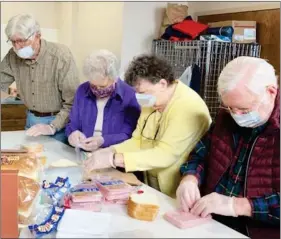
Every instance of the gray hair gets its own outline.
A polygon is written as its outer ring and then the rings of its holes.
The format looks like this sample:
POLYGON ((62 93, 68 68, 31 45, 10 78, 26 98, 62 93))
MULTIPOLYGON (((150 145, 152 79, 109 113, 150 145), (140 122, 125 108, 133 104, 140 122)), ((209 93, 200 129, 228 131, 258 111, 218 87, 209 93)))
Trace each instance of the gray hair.
POLYGON ((20 14, 11 18, 8 23, 5 30, 6 35, 8 39, 9 39, 16 34, 18 34, 22 36, 23 38, 27 38, 35 34, 36 33, 41 33, 40 26, 39 24, 31 15, 27 14, 20 14))
POLYGON ((94 52, 87 57, 84 62, 83 71, 85 76, 90 80, 94 79, 96 75, 100 75, 104 77, 108 77, 113 80, 116 80, 118 76, 119 63, 117 57, 111 52, 107 50, 99 50, 96 52, 94 52))
POLYGON ((220 96, 225 93, 234 89, 240 84, 244 85, 253 93, 258 95, 263 94, 267 86, 277 86, 277 76, 275 75, 275 71, 272 65, 265 60, 260 58, 242 56, 236 58, 227 64, 221 73, 218 80, 218 92, 220 96))

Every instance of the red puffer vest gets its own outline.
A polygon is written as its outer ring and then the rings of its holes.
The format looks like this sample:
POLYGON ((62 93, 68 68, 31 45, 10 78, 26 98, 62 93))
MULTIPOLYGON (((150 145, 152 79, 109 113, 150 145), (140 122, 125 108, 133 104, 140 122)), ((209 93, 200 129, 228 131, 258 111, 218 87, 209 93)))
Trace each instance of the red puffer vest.
MULTIPOLYGON (((244 197, 256 197, 275 192, 280 192, 280 108, 279 89, 276 97, 275 106, 267 125, 263 132, 254 140, 248 159, 244 189, 244 197)), ((207 164, 205 168, 207 169, 206 180, 202 186, 202 193, 205 195, 214 191, 216 186, 234 159, 235 152, 233 150, 233 135, 234 129, 237 125, 230 115, 224 111, 220 111, 216 119, 216 123, 211 138, 211 149, 206 162, 207 164)), ((253 220, 249 219, 247 223, 250 238, 280 238, 280 228, 272 229, 263 224, 262 226, 253 220)))

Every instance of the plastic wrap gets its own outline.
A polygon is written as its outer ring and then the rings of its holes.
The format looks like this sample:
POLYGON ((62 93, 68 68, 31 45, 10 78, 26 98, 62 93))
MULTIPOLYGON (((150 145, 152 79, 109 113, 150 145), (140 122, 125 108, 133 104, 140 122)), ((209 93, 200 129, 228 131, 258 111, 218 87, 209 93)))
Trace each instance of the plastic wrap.
POLYGON ((83 183, 78 185, 77 185, 70 189, 68 194, 65 196, 64 201, 64 206, 67 208, 85 210, 96 211, 101 211, 102 207, 103 196, 97 187, 94 183, 83 183))
POLYGON ((31 233, 34 238, 55 238, 55 234, 57 230, 58 225, 64 214, 65 210, 64 208, 55 206, 48 205, 44 205, 38 213, 34 224, 28 226, 29 229, 31 233))
POLYGON ((135 188, 125 183, 124 181, 120 180, 110 179, 112 180, 102 180, 104 181, 98 180, 96 181, 97 185, 104 197, 107 204, 111 203, 114 204, 118 203, 119 204, 126 204, 129 198, 131 191, 132 193, 135 189, 135 188))

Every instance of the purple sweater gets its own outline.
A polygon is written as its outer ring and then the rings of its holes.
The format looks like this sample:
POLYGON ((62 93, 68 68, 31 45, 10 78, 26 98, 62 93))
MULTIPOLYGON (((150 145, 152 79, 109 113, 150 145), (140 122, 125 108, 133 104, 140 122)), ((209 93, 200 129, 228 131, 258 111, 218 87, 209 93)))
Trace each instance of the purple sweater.
MULTIPOLYGON (((112 94, 105 107, 104 112, 102 135, 104 139, 104 143, 101 147, 103 148, 120 143, 132 137, 132 132, 135 130, 140 113, 140 107, 136 99, 134 89, 121 80, 117 80, 116 87, 114 93, 112 94)), ((94 132, 97 115, 96 97, 91 91, 89 82, 85 82, 79 86, 76 92, 72 108, 69 117, 69 121, 66 127, 66 135, 67 137, 74 131, 78 130, 85 134, 86 137, 92 137, 94 132)))

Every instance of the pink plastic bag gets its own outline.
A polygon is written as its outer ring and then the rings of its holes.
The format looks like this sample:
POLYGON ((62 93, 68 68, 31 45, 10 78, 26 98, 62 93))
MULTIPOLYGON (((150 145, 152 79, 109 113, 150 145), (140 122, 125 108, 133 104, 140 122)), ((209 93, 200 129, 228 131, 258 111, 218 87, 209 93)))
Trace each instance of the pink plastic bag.
POLYGON ((175 210, 177 211, 167 212, 168 213, 164 214, 164 218, 172 224, 177 227, 182 229, 194 227, 196 226, 201 225, 207 222, 212 218, 211 216, 204 218, 198 216, 192 215, 194 214, 184 212, 179 210, 175 210))

